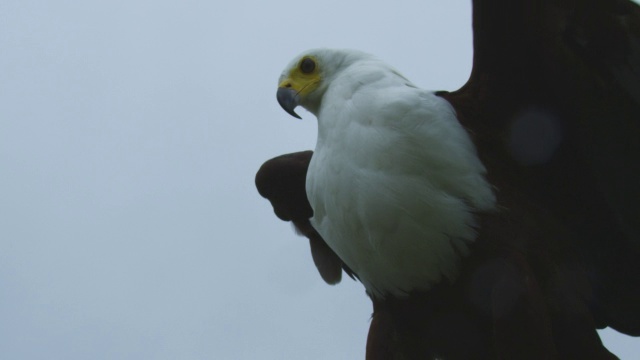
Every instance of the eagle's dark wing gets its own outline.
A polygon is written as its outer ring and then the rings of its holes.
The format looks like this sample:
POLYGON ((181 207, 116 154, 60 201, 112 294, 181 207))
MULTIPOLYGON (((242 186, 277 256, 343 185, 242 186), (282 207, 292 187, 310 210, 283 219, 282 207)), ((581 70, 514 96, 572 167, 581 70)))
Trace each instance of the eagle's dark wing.
POLYGON ((640 336, 640 9, 635 3, 625 0, 556 0, 522 1, 477 0, 473 2, 474 63, 470 81, 457 92, 443 94, 456 108, 462 121, 474 133, 476 144, 492 180, 508 183, 509 189, 557 220, 564 234, 560 240, 564 249, 585 267, 593 293, 589 304, 599 327, 608 326, 631 335, 640 336))
POLYGON ((311 225, 309 220, 312 216, 313 212, 307 198, 305 187, 307 170, 313 151, 304 151, 276 157, 264 163, 259 170, 255 180, 259 193, 270 201, 274 209, 275 214, 283 221, 291 221, 297 232, 309 238, 313 260, 323 280, 329 284, 336 284, 340 282, 343 268, 352 278, 352 272, 328 246, 322 238, 311 225))

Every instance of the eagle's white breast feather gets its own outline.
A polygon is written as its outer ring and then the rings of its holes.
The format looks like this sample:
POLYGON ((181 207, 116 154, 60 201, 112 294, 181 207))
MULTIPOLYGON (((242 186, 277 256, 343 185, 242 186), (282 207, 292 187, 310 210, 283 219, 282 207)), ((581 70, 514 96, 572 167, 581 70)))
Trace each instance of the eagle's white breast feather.
POLYGON ((453 281, 457 274, 460 257, 468 253, 468 244, 476 238, 474 211, 489 210, 495 206, 495 196, 485 177, 485 168, 477 157, 475 148, 468 134, 458 121, 451 105, 431 92, 420 89, 383 62, 365 53, 342 50, 315 50, 319 65, 323 70, 324 84, 314 102, 306 105, 318 117, 318 141, 309 168, 306 185, 308 197, 314 211, 312 223, 328 244, 359 277, 369 293, 375 296, 390 294, 401 296, 412 290, 425 290, 445 278, 453 281))

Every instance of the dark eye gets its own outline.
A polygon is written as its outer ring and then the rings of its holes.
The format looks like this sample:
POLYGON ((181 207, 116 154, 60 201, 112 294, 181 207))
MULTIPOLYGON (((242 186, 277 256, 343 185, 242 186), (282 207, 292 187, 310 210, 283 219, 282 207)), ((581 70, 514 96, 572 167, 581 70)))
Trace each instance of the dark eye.
POLYGON ((299 67, 302 72, 303 73, 308 74, 312 73, 315 69, 316 68, 316 64, 314 60, 310 58, 304 58, 301 62, 299 67))

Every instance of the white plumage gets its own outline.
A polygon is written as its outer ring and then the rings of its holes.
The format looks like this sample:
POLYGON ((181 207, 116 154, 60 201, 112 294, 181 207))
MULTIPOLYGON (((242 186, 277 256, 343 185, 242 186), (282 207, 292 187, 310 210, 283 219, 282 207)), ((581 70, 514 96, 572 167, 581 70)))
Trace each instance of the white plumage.
POLYGON ((473 210, 487 211, 495 207, 495 196, 484 176, 486 170, 478 158, 469 135, 457 120, 454 110, 445 100, 417 87, 385 63, 368 54, 349 50, 318 49, 306 52, 295 59, 285 70, 280 80, 281 85, 294 76, 303 59, 312 57, 317 67, 317 77, 307 81, 313 86, 311 91, 298 91, 296 101, 318 117, 318 140, 307 176, 306 191, 314 212, 311 223, 328 244, 357 275, 371 295, 381 297, 389 294, 401 296, 412 290, 426 290, 444 278, 454 280, 457 274, 460 257, 468 253, 468 245, 475 237, 473 210))

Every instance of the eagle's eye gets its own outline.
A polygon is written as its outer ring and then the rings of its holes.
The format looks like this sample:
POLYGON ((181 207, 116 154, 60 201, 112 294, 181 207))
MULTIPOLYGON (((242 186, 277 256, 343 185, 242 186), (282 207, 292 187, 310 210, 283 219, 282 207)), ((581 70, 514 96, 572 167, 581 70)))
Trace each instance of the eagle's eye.
POLYGON ((316 66, 316 64, 314 60, 310 58, 304 58, 300 63, 299 67, 302 73, 306 74, 310 74, 311 73, 315 70, 316 66))

